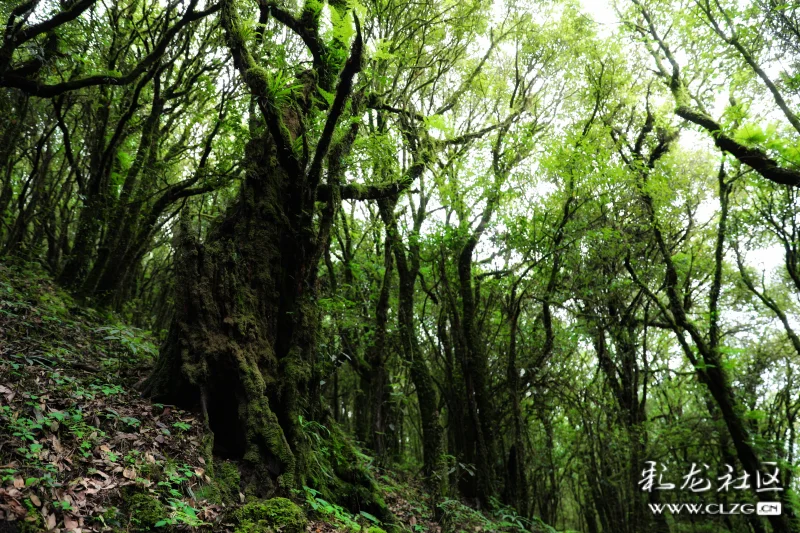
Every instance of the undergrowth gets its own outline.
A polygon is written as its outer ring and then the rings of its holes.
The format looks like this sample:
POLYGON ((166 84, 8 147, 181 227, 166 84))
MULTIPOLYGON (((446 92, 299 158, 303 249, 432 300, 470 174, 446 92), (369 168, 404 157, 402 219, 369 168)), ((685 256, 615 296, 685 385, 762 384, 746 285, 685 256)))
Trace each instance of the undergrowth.
POLYGON ((198 414, 145 400, 132 387, 147 375, 159 352, 150 332, 128 326, 117 317, 79 305, 33 265, 0 265, 0 520, 13 521, 18 532, 53 531, 229 531, 243 533, 288 531, 385 533, 394 531, 448 533, 484 531, 527 532, 553 532, 552 528, 522 517, 495 502, 494 511, 481 513, 454 499, 440 501, 435 510, 412 467, 393 471, 376 468, 373 460, 340 428, 300 418, 299 425, 310 450, 309 478, 303 488, 288 494, 303 510, 292 511, 294 503, 284 499, 246 500, 236 463, 209 456, 208 439, 198 414))

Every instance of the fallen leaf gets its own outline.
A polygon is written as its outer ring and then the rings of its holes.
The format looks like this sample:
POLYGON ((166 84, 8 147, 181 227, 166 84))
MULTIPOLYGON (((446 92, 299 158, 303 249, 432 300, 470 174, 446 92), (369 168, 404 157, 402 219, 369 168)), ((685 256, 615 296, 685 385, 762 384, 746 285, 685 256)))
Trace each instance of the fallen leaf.
POLYGON ((5 397, 7 402, 10 403, 13 399, 15 395, 14 391, 4 386, 0 385, 0 394, 3 394, 5 397))
POLYGON ((22 488, 26 485, 25 484, 24 480, 20 477, 15 477, 13 481, 13 484, 15 488, 22 488))
POLYGON ((123 474, 124 477, 132 480, 136 478, 136 472, 134 468, 132 467, 128 467, 124 469, 123 474))
POLYGON ((47 517, 46 522, 46 526, 48 530, 54 529, 56 526, 56 516, 54 513, 50 513, 47 517))
POLYGON ((30 495, 30 499, 31 501, 36 507, 40 507, 41 505, 41 501, 37 495, 33 493, 30 495))
POLYGON ((76 530, 79 526, 79 524, 77 520, 76 520, 72 517, 68 515, 64 517, 64 525, 65 529, 70 530, 76 530))

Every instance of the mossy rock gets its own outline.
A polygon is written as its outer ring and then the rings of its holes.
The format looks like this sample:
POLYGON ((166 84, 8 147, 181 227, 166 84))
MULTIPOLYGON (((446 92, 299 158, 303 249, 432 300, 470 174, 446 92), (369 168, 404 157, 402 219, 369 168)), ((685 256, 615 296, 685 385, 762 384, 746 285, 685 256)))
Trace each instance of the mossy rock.
POLYGON ((303 512, 295 503, 288 499, 280 497, 248 503, 233 513, 239 524, 234 533, 268 533, 275 531, 282 533, 301 533, 305 532, 307 521, 303 512))
MULTIPOLYGON (((132 495, 126 501, 130 521, 133 527, 133 531, 152 531, 156 529, 155 524, 168 516, 168 511, 164 505, 155 497, 146 493, 139 492, 132 495)), ((164 528, 158 528, 159 531, 164 531, 164 528)))

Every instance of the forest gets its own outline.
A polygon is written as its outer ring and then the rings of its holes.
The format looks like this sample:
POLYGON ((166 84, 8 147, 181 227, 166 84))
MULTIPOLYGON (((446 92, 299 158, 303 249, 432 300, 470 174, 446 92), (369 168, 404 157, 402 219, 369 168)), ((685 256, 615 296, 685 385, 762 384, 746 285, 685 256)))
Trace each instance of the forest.
POLYGON ((800 533, 800 3, 783 0, 2 0, 0 54, 0 532, 224 531, 229 533, 384 532, 800 533))

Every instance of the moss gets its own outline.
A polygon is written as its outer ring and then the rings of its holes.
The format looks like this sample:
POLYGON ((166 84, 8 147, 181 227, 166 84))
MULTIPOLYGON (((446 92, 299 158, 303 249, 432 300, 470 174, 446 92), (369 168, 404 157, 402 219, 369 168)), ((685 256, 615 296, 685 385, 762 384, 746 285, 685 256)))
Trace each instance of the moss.
POLYGON ((266 96, 269 91, 269 74, 263 67, 257 66, 253 66, 245 71, 245 78, 254 93, 259 96, 266 96))
POLYGON ((305 531, 306 519, 301 509, 291 501, 285 498, 272 498, 272 499, 253 502, 247 504, 237 510, 234 515, 239 522, 239 526, 235 533, 258 533, 267 532, 271 528, 277 529, 284 533, 301 533, 305 531))
POLYGON ((122 533, 133 530, 127 526, 128 517, 125 514, 119 507, 111 506, 100 515, 93 517, 95 527, 100 527, 98 528, 109 533, 122 533))
POLYGON ((380 489, 366 463, 367 459, 338 425, 333 425, 330 436, 330 447, 334 450, 332 462, 336 476, 334 483, 328 488, 329 496, 353 512, 364 510, 376 516, 386 525, 394 524, 396 520, 383 498, 380 489))
POLYGON ((240 474, 236 464, 229 461, 218 461, 214 463, 214 482, 213 484, 217 491, 221 503, 230 504, 235 503, 238 499, 238 495, 240 491, 240 474))
POLYGON ((159 521, 167 517, 168 513, 164 505, 158 499, 146 493, 136 493, 129 497, 126 503, 131 524, 134 526, 134 531, 150 531, 155 529, 155 524, 159 521))
POLYGON ((263 394, 264 382, 257 366, 251 365, 243 355, 238 355, 241 370, 240 375, 247 394, 250 399, 244 407, 245 411, 244 417, 246 424, 246 437, 249 444, 243 458, 254 466, 262 462, 262 446, 266 447, 281 463, 283 472, 278 476, 277 483, 281 487, 294 489, 295 457, 287 441, 277 416, 270 408, 268 400, 263 394))
MULTIPOLYGON (((35 520, 26 520, 19 523, 19 533, 35 533, 46 530, 43 519, 40 513, 33 505, 30 500, 26 499, 24 503, 28 511, 28 517, 33 517, 35 520)), ((9 531, 14 531, 13 529, 9 531)))
POLYGON ((216 504, 224 504, 229 505, 237 503, 241 485, 241 480, 239 470, 236 463, 229 461, 215 460, 208 472, 212 479, 210 483, 195 489, 195 495, 200 499, 205 499, 216 504))
POLYGON ((443 532, 466 531, 491 530, 492 523, 479 511, 471 508, 456 500, 446 500, 438 505, 442 512, 441 524, 443 532))
POLYGON ((366 533, 386 533, 386 531, 379 527, 375 526, 370 526, 366 531, 366 533))
POLYGON ((161 481, 163 481, 164 473, 161 467, 156 464, 145 463, 137 466, 139 476, 150 481, 155 484, 161 481))

